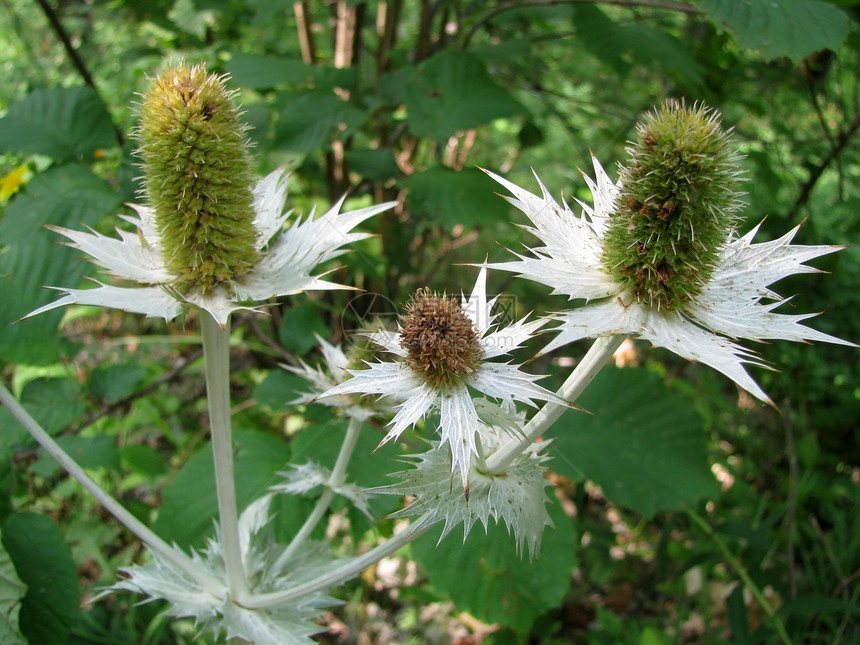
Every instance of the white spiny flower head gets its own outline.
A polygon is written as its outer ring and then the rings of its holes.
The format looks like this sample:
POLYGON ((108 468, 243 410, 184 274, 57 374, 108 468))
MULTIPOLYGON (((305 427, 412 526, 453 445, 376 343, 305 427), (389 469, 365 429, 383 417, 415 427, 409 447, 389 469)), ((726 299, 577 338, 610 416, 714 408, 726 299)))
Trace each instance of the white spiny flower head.
POLYGON ((309 381, 312 387, 310 392, 302 394, 293 401, 294 405, 316 402, 341 410, 348 417, 363 421, 377 415, 387 414, 391 408, 385 399, 371 400, 354 394, 320 397, 334 387, 351 377, 349 367, 355 367, 359 361, 349 356, 338 346, 332 345, 315 333, 323 358, 324 366, 311 367, 301 360, 299 367, 285 365, 281 367, 309 381))
POLYGON ((773 403, 745 370, 744 363, 768 367, 753 351, 737 343, 737 339, 819 341, 855 346, 851 343, 800 324, 816 314, 786 315, 773 311, 786 301, 767 286, 794 273, 818 272, 803 262, 844 248, 837 246, 804 246, 791 244, 799 226, 772 242, 752 243, 759 226, 739 237, 733 227, 741 205, 738 187, 737 155, 716 114, 708 109, 669 103, 644 119, 638 127, 638 140, 627 149, 632 158, 615 184, 594 158, 594 179, 584 177, 593 195, 593 207, 578 201, 583 213, 578 217, 565 202, 557 203, 538 177, 541 194, 537 196, 495 174, 488 173, 513 194, 508 200, 531 219, 529 230, 544 243, 516 261, 489 265, 553 287, 553 293, 587 301, 584 306, 557 314, 558 334, 543 351, 547 352, 583 338, 633 334, 689 360, 702 362, 716 369, 762 401, 773 403))
POLYGON ((535 383, 541 377, 522 372, 517 365, 490 360, 515 350, 545 324, 545 320, 528 321, 523 319, 505 327, 496 328, 491 310, 496 298, 488 301, 486 293, 486 267, 482 267, 471 295, 458 303, 455 299, 433 294, 428 290, 419 290, 413 298, 397 332, 376 332, 370 337, 386 351, 398 356, 396 361, 367 363, 368 369, 350 371, 351 379, 330 389, 324 396, 358 393, 390 396, 400 401, 383 442, 394 439, 438 408, 440 414, 439 429, 441 444, 450 446, 452 455, 451 468, 460 472, 464 486, 468 479, 472 457, 476 452, 476 436, 483 426, 469 388, 501 401, 519 401, 534 406, 534 399, 564 403, 560 398, 535 383))
MULTIPOLYGON (((376 493, 404 495, 416 498, 409 506, 395 513, 392 517, 419 517, 415 526, 431 525, 444 520, 440 541, 459 524, 463 524, 464 541, 475 524, 480 521, 486 531, 491 517, 495 522, 504 521, 516 540, 518 552, 522 553, 525 546, 532 560, 538 552, 544 527, 553 526, 545 507, 547 500, 544 488, 549 484, 544 475, 546 456, 541 452, 550 442, 534 443, 516 457, 504 472, 494 475, 484 471, 472 462, 467 490, 452 480, 450 452, 446 450, 440 450, 438 442, 431 442, 432 449, 424 454, 411 455, 416 461, 413 469, 392 474, 402 482, 370 490, 376 493)), ((518 440, 508 427, 483 425, 480 436, 483 448, 490 454, 508 442, 518 440)), ((525 415, 513 413, 511 404, 505 404, 509 411, 501 416, 516 420, 521 430, 525 415)))
POLYGON ((350 232, 367 218, 394 206, 394 202, 341 213, 344 197, 320 217, 295 218, 285 231, 291 212, 285 212, 287 174, 283 168, 271 173, 254 186, 250 174, 244 125, 221 76, 207 75, 203 67, 180 64, 170 68, 154 80, 142 103, 139 135, 148 206, 131 205, 137 216, 120 216, 138 229, 134 232, 118 231, 119 239, 94 233, 50 227, 71 241, 67 244, 86 253, 111 276, 138 284, 132 287, 101 284, 91 289, 54 288, 66 294, 58 300, 32 312, 29 316, 70 304, 105 306, 169 320, 179 315, 188 304, 209 312, 223 327, 234 310, 253 308, 253 303, 310 290, 344 288, 312 274, 318 265, 343 253, 342 246, 370 235, 350 232))
MULTIPOLYGON (((166 615, 194 618, 196 626, 203 632, 211 631, 218 635, 223 632, 227 639, 236 638, 258 645, 312 645, 311 636, 321 630, 314 621, 328 608, 339 602, 319 591, 277 607, 264 609, 249 609, 232 602, 225 586, 211 589, 205 587, 169 562, 156 554, 154 562, 123 568, 128 578, 118 582, 113 588, 146 594, 153 599, 163 599, 171 603, 166 615)), ((325 543, 309 543, 289 561, 279 565, 278 557, 285 547, 277 545, 269 534, 269 507, 272 495, 264 495, 243 512, 239 522, 240 546, 246 572, 254 593, 261 594, 281 590, 287 587, 315 581, 334 561, 325 543)), ((193 552, 192 557, 197 567, 217 580, 225 579, 223 554, 217 534, 202 553, 193 552)))

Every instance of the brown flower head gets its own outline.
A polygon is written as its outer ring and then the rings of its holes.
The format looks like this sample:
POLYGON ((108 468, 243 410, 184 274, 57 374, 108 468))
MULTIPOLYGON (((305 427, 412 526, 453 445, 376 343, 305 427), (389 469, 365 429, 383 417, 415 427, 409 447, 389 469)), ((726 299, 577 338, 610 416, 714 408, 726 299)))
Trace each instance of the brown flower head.
POLYGON ((400 336, 400 345, 407 353, 406 363, 415 372, 423 376, 423 380, 435 389, 443 389, 460 382, 475 370, 479 365, 483 352, 471 320, 465 313, 456 299, 438 296, 426 288, 416 291, 407 309, 407 315, 402 318, 402 328, 400 336))

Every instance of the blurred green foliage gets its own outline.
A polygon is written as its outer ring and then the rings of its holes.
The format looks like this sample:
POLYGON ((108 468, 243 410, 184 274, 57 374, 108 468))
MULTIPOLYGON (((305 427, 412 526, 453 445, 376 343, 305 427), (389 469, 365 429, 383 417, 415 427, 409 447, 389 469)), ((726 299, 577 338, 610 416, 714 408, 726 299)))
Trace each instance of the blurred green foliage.
MULTIPOLYGON (((359 205, 397 198, 402 206, 366 225, 379 237, 362 242, 334 270, 336 279, 385 298, 358 301, 347 291, 287 300, 262 317, 242 316, 235 321, 233 378, 240 496, 247 501, 271 484, 290 460, 329 460, 343 424, 325 411, 287 406, 303 388, 277 364, 315 360, 312 332, 340 343, 371 316, 392 316, 379 302, 402 304, 418 286, 458 293, 475 280, 468 263, 505 260, 531 238, 479 168, 491 169, 535 190, 532 167, 554 194, 589 200, 578 169, 589 170, 591 152, 611 171, 640 115, 670 96, 704 102, 722 112, 745 156, 747 202, 744 231, 763 221, 761 239, 773 239, 800 222, 799 244, 853 244, 860 236, 860 5, 850 0, 758 0, 678 2, 469 2, 465 0, 280 2, 269 0, 5 0, 0 9, 0 302, 0 369, 23 402, 131 511, 180 544, 200 544, 212 527, 213 512, 201 370, 192 321, 171 325, 88 309, 13 322, 56 296, 41 285, 74 286, 90 269, 41 225, 88 226, 109 234, 122 203, 136 200, 134 141, 137 96, 165 59, 185 58, 231 76, 249 124, 260 174, 284 163, 292 167, 290 206, 303 215, 348 194, 359 205)), ((605 373, 583 401, 595 418, 559 423, 553 480, 555 529, 548 529, 537 563, 521 562, 500 527, 475 528, 464 546, 455 531, 437 548, 431 535, 407 553, 425 568, 391 582, 369 573, 343 590, 344 608, 328 618, 321 642, 337 642, 337 626, 376 642, 448 642, 465 626, 491 643, 777 643, 773 622, 748 597, 718 538, 773 605, 794 643, 844 643, 860 640, 860 397, 856 355, 850 348, 776 343, 757 348, 780 371, 755 373, 780 410, 759 407, 714 372, 641 347, 629 358, 641 368, 605 373), (697 504, 718 537, 704 535, 682 510, 697 504), (449 599, 469 620, 449 609, 429 611, 449 599), (611 417, 628 395, 626 414, 611 417)), ((0 586, 20 608, 20 631, 29 643, 198 643, 192 625, 158 616, 159 604, 136 607, 132 598, 100 599, 78 608, 78 583, 88 598, 142 551, 57 469, 0 409, 0 523, 4 547, 27 589, 0 586)), ((825 311, 814 327, 859 342, 860 249, 853 247, 816 264, 833 275, 795 277, 776 287, 798 312, 825 311)), ((513 296, 517 314, 551 312, 564 304, 532 284, 493 274, 490 289, 513 296)), ((420 449, 420 439, 412 436, 356 462, 351 476, 372 486, 397 457, 420 449)), ((370 543, 393 530, 390 521, 371 526, 352 512, 349 540, 370 543)), ((278 529, 288 536, 309 503, 284 501, 278 529)), ((531 370, 558 375, 560 367, 544 357, 531 370)), ((369 454, 383 433, 369 426, 364 441, 369 454)))

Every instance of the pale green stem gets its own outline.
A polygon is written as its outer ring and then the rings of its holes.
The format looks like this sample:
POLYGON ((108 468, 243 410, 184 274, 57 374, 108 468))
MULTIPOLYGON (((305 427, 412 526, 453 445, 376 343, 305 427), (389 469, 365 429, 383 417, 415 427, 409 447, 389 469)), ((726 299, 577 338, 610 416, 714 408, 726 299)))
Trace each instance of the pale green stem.
POLYGON ((122 506, 119 502, 92 480, 73 458, 64 451, 53 439, 32 417, 5 387, 0 383, 0 401, 22 425, 50 456, 122 524, 138 537, 150 550, 180 570, 216 597, 222 596, 224 588, 223 583, 199 568, 190 557, 169 545, 122 506))
POLYGON ((360 574, 363 570, 395 552, 402 547, 418 538, 430 528, 433 524, 425 524, 419 521, 411 525, 396 535, 364 554, 351 559, 322 575, 313 581, 304 583, 285 590, 251 596, 241 605, 250 609, 258 609, 274 607, 309 595, 313 593, 326 590, 343 583, 360 574))
POLYGON ((359 435, 362 424, 362 420, 350 417, 348 428, 329 480, 329 486, 334 487, 339 486, 344 483, 347 467, 355 448, 359 435))
MULTIPOLYGON (((558 396, 573 403, 605 365, 627 336, 621 335, 598 338, 558 391, 558 396)), ((505 471, 513 460, 524 451, 554 423, 570 407, 550 402, 544 405, 523 428, 523 436, 519 442, 507 444, 487 459, 488 473, 497 474, 505 471)))
POLYGON ((693 521, 717 546, 730 566, 741 579, 747 589, 749 589, 758 604, 772 622, 783 643, 787 645, 792 645, 792 641, 785 629, 784 625, 773 607, 767 600, 762 592, 749 575, 743 565, 729 550, 725 543, 705 519, 700 516, 692 509, 688 509, 687 514, 693 521))
POLYGON ((476 458, 475 465, 476 469, 482 472, 486 472, 488 468, 486 461, 486 453, 479 435, 475 434, 476 452, 473 456, 476 458))
POLYGON ((208 406, 221 539, 228 587, 232 600, 239 602, 248 596, 248 587, 241 552, 238 527, 238 517, 234 475, 230 401, 229 368, 229 322, 223 329, 208 312, 200 310, 200 318, 203 344, 208 406))
POLYGON ((273 570, 278 570, 284 566, 309 536, 324 515, 335 496, 335 488, 341 485, 345 480, 346 469, 356 444, 362 424, 361 420, 350 417, 348 428, 326 488, 318 500, 312 512, 273 566, 273 570))

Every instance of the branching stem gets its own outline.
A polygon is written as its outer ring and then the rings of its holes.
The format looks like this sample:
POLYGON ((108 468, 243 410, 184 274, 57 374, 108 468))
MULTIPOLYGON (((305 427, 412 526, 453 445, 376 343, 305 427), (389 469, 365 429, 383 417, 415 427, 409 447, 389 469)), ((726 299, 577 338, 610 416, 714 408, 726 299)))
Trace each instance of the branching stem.
POLYGON ((273 566, 273 570, 278 570, 284 566, 308 537, 324 515, 335 496, 335 488, 341 485, 345 481, 346 469, 355 447, 362 423, 359 419, 351 418, 334 467, 330 476, 327 488, 323 492, 311 513, 273 566))
MULTIPOLYGON (((598 338, 558 391, 557 394, 564 399, 573 402, 591 382, 604 366, 626 337, 621 335, 598 338)), ((550 402, 544 405, 523 428, 523 436, 519 442, 506 445, 487 459, 488 472, 495 474, 504 472, 513 460, 526 449, 552 425, 570 407, 550 402)))
POLYGON ((396 535, 364 554, 348 560, 314 580, 285 590, 264 594, 254 595, 241 604, 245 607, 251 609, 260 609, 279 606, 283 604, 338 585, 360 574, 363 570, 395 552, 402 547, 418 538, 433 525, 429 523, 417 522, 411 525, 396 535))

